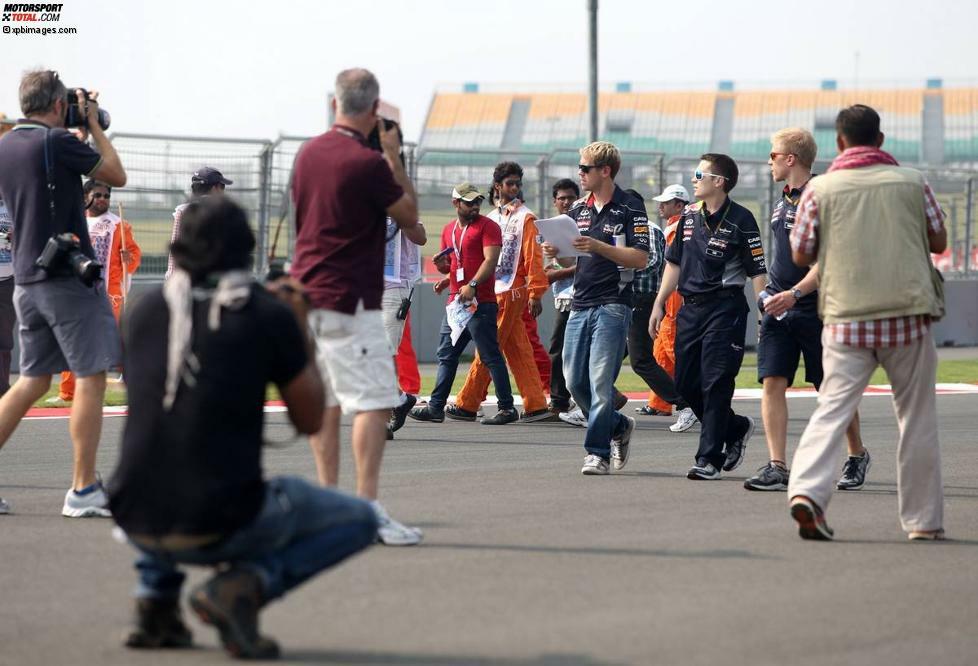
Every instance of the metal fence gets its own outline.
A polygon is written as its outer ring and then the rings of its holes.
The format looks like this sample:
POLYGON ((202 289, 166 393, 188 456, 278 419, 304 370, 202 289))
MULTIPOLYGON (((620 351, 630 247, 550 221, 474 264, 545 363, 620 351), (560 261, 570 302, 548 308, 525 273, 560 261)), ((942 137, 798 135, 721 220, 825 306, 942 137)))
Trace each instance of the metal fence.
MULTIPOLYGON (((191 173, 204 164, 215 167, 235 183, 227 191, 247 210, 257 237, 256 270, 264 273, 270 256, 285 258, 292 252, 293 228, 289 215, 288 183, 294 158, 306 137, 283 136, 273 141, 260 139, 223 139, 156 135, 114 134, 112 139, 130 178, 127 186, 114 192, 113 205, 122 204, 126 218, 133 224, 135 237, 143 249, 143 263, 136 277, 157 280, 165 270, 174 208, 188 199, 191 173)), ((452 216, 450 196, 452 186, 465 179, 484 189, 489 186, 493 167, 501 160, 518 161, 524 168, 524 197, 543 216, 552 210, 551 185, 560 178, 577 178, 578 150, 572 146, 543 153, 500 150, 425 149, 408 144, 405 151, 408 170, 416 186, 423 220, 430 216, 435 227, 452 216)), ((949 277, 972 275, 978 267, 978 241, 974 233, 976 171, 920 166, 948 215, 949 251, 937 259, 938 266, 949 277)), ((699 158, 626 151, 617 181, 623 188, 634 188, 649 200, 668 184, 681 183, 691 190, 691 175, 699 158)), ((769 248, 769 227, 765 222, 781 187, 771 182, 768 165, 763 161, 737 160, 741 175, 733 197, 755 213, 769 248)), ((818 162, 814 171, 824 172, 828 162, 818 162)), ((654 202, 648 201, 650 215, 654 216, 654 202)))

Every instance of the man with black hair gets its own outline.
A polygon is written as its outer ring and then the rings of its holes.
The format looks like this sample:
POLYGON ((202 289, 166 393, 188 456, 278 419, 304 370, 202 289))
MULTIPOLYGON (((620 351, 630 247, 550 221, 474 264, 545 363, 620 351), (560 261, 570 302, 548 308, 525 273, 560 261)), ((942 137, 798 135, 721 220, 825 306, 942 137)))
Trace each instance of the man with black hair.
POLYGON ((824 324, 822 362, 824 374, 816 408, 796 449, 788 489, 791 516, 797 521, 801 538, 827 540, 834 538, 824 514, 832 495, 835 467, 862 394, 874 370, 882 364, 891 383, 899 434, 897 449, 900 524, 911 540, 943 540, 943 494, 935 390, 937 359, 930 323, 944 314, 943 286, 929 254, 944 252, 948 243, 943 214, 926 179, 916 170, 899 166, 892 156, 881 149, 884 140, 878 113, 868 106, 859 104, 840 110, 836 120, 838 155, 825 174, 812 179, 798 203, 798 214, 790 238, 793 261, 801 267, 818 263, 819 281, 818 311, 824 324))
MULTIPOLYGON (((225 178, 221 172, 212 167, 202 166, 193 173, 191 179, 191 201, 210 196, 223 196, 226 186, 232 185, 233 181, 225 178)), ((179 233, 182 212, 190 202, 186 202, 177 206, 172 215, 174 221, 171 236, 171 245, 175 240, 179 233)), ((172 254, 168 254, 167 269, 163 279, 169 278, 174 268, 172 254)))
MULTIPOLYGON (((557 419, 549 410, 523 317, 523 311, 528 310, 535 319, 542 311, 541 299, 548 289, 537 237, 536 217, 520 198, 523 172, 522 167, 515 162, 505 161, 496 165, 493 174, 492 210, 485 216, 500 228, 502 245, 495 270, 494 291, 497 304, 497 341, 522 397, 524 411, 519 421, 526 423, 557 419)), ((473 422, 486 395, 492 375, 477 351, 463 386, 457 394, 455 404, 445 408, 445 418, 473 422)))
POLYGON ((119 335, 101 279, 87 286, 67 264, 62 251, 49 268, 41 268, 35 263, 53 237, 72 233, 83 256, 96 259, 84 215, 81 176, 88 176, 113 187, 124 187, 127 175, 113 146, 98 123, 98 93, 73 92, 79 109, 84 115, 96 150, 81 142, 65 128, 68 111, 68 91, 55 71, 43 70, 25 73, 20 84, 20 104, 25 117, 0 140, 0 198, 5 202, 15 231, 12 244, 15 288, 14 301, 19 323, 20 378, 0 399, 0 445, 6 442, 30 407, 49 390, 52 375, 71 368, 78 377, 69 430, 74 448, 73 483, 67 492, 61 514, 68 517, 108 516, 107 498, 96 475, 95 462, 100 435, 107 370, 119 364, 121 353, 119 335))
MULTIPOLYGON (((89 233, 97 259, 103 267, 106 290, 116 321, 119 322, 123 305, 132 275, 139 267, 141 262, 141 249, 134 236, 131 225, 110 210, 111 189, 108 185, 89 178, 82 187, 86 198, 86 213, 89 233)), ((58 395, 46 400, 47 404, 65 404, 74 401, 75 375, 69 370, 61 373, 58 395)))
MULTIPOLYGON (((555 414, 567 413, 570 409, 571 398, 562 370, 564 334, 573 299, 573 285, 576 266, 562 267, 556 259, 550 259, 545 273, 553 292, 556 315, 549 348, 549 354, 551 362, 550 399, 549 409, 555 414)), ((580 190, 577 183, 567 177, 555 182, 552 188, 553 205, 556 215, 566 214, 574 203, 580 196, 580 190)))
POLYGON ((131 648, 188 647, 192 636, 180 618, 179 601, 184 576, 177 565, 186 564, 220 567, 214 576, 190 592, 189 603, 202 622, 215 626, 226 650, 238 658, 269 658, 279 654, 276 642, 259 634, 259 610, 306 580, 372 544, 378 523, 369 503, 294 477, 263 478, 261 466, 265 390, 269 382, 277 385, 298 434, 317 432, 323 418, 324 392, 306 322, 308 306, 301 284, 285 277, 265 288, 256 283, 250 267, 255 241, 244 211, 227 198, 194 201, 184 211, 180 232, 172 246, 176 269, 164 286, 144 295, 127 315, 124 326, 129 409, 118 466, 109 484, 113 516, 139 553, 135 566, 138 576, 135 626, 124 641, 131 648))
POLYGON ((722 471, 732 471, 742 463, 746 446, 754 430, 754 419, 735 414, 731 408, 736 377, 742 364, 749 308, 744 293, 746 279, 751 278, 755 293, 761 293, 766 283, 766 266, 758 225, 749 210, 728 197, 738 182, 737 164, 727 155, 710 153, 702 156, 693 176, 695 203, 684 208, 678 232, 666 253, 667 266, 649 321, 649 333, 655 337, 663 320, 666 301, 677 288, 685 300, 677 316, 676 355, 676 385, 702 424, 699 447, 687 478, 694 480, 717 480, 722 471))

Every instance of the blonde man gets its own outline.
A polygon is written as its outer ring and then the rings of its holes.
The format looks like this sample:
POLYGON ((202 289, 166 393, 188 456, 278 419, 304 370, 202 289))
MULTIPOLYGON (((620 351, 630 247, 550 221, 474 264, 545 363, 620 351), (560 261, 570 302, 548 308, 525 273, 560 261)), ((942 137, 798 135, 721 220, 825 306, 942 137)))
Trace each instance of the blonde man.
MULTIPOLYGON (((632 284, 635 270, 646 268, 649 252, 649 225, 644 203, 626 194, 614 181, 621 164, 619 149, 609 142, 595 142, 581 149, 579 171, 582 188, 589 193, 576 202, 568 213, 577 223, 581 236, 574 241, 574 248, 583 254, 577 258, 571 312, 566 326, 563 353, 563 369, 571 395, 588 418, 585 446, 586 454, 582 475, 607 475, 611 462, 618 471, 627 463, 630 440, 636 420, 616 412, 613 404, 614 382, 620 370, 631 320, 632 284)), ((557 257, 557 248, 544 243, 545 256, 557 257)), ((560 258, 563 266, 573 265, 574 258, 560 258)))
MULTIPOLYGON (((782 491, 787 489, 789 473, 786 461, 787 411, 786 390, 793 382, 801 356, 805 362, 805 380, 819 389, 823 377, 821 336, 822 324, 817 311, 818 266, 802 268, 792 262, 789 237, 794 225, 798 204, 811 177, 817 148, 813 135, 805 129, 787 128, 773 134, 769 162, 773 181, 786 183, 781 196, 774 206, 770 223, 773 249, 769 264, 767 293, 772 296, 763 305, 758 351, 758 381, 763 384, 762 414, 770 460, 743 483, 746 489, 760 491, 782 491)), ((870 456, 861 443, 858 412, 846 431, 849 457, 837 486, 841 490, 858 490, 863 486, 870 463, 870 456)))

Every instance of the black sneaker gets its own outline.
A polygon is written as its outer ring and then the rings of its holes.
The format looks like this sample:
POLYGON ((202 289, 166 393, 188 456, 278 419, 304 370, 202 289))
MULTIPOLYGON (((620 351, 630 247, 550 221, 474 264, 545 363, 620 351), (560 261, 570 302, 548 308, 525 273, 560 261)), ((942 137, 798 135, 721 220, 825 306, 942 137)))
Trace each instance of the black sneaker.
POLYGON ((745 489, 759 491, 782 491, 787 489, 789 478, 789 471, 778 465, 770 461, 769 463, 758 469, 757 473, 753 476, 745 480, 744 485, 745 489))
POLYGON ((239 568, 233 568, 215 576, 192 591, 189 600, 191 607, 202 621, 215 627, 219 632, 221 641, 225 649, 235 658, 258 659, 276 658, 279 654, 279 648, 276 642, 259 634, 258 615, 263 603, 260 578, 254 572, 239 568))
POLYGON ((179 599, 161 599, 144 598, 136 600, 135 626, 125 637, 124 643, 126 647, 137 649, 146 648, 156 649, 161 648, 183 648, 192 646, 192 634, 183 622, 179 606, 179 599))
POLYGON ((835 532, 827 525, 821 508, 807 497, 798 496, 792 499, 790 510, 791 516, 799 524, 799 537, 808 540, 832 540, 835 532))
POLYGON ((687 478, 691 480, 717 480, 721 478, 721 472, 712 464, 705 461, 700 461, 690 469, 687 474, 687 478))
POLYGON ((656 409, 648 405, 645 405, 635 410, 639 415, 648 416, 671 416, 671 412, 667 412, 656 409))
POLYGON ((524 411, 519 419, 519 423, 557 422, 560 422, 558 414, 553 413, 550 409, 544 408, 544 409, 528 412, 524 411))
POLYGON ((451 420, 473 422, 477 419, 477 413, 462 408, 453 404, 447 406, 445 409, 445 417, 451 420))
POLYGON ((739 467, 743 461, 747 444, 753 433, 755 426, 754 420, 750 417, 744 417, 747 422, 747 428, 744 434, 738 439, 727 444, 726 457, 722 470, 728 472, 732 471, 739 467))
POLYGON ((837 489, 842 490, 860 490, 865 484, 866 476, 871 465, 871 458, 868 450, 864 449, 864 453, 862 457, 849 456, 844 466, 843 473, 837 484, 837 489))
POLYGON ((484 425, 502 425, 512 423, 519 420, 519 413, 514 409, 500 409, 492 418, 483 418, 481 422, 484 425))
POLYGON ((409 394, 405 394, 406 399, 404 403, 393 409, 390 421, 390 429, 392 433, 398 430, 403 426, 408 415, 417 402, 416 396, 409 394))
POLYGON ((428 405, 423 405, 425 406, 416 407, 409 411, 408 416, 414 420, 426 422, 441 423, 445 421, 445 415, 444 411, 435 411, 428 405))
POLYGON ((619 411, 625 407, 628 402, 628 398, 622 393, 615 388, 615 394, 613 400, 613 404, 615 411, 619 411))

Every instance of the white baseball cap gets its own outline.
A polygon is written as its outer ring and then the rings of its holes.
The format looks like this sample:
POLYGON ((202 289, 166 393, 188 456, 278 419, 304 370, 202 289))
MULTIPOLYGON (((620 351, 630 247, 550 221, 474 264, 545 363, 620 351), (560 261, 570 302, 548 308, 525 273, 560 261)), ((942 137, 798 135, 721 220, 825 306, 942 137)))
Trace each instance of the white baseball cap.
POLYGON ((656 197, 653 197, 653 200, 659 202, 668 202, 677 199, 687 202, 691 200, 688 192, 686 188, 680 184, 675 184, 666 187, 660 195, 656 197))

